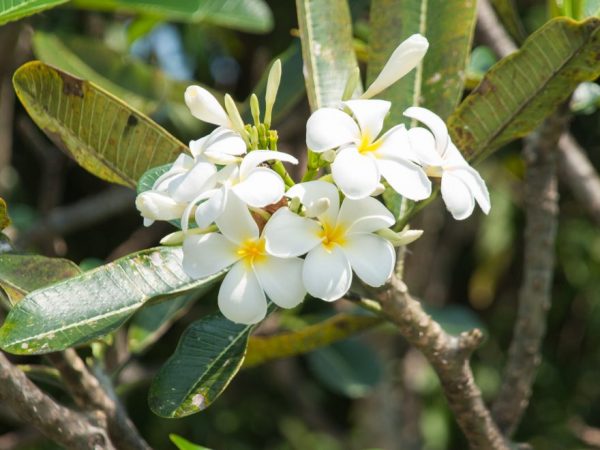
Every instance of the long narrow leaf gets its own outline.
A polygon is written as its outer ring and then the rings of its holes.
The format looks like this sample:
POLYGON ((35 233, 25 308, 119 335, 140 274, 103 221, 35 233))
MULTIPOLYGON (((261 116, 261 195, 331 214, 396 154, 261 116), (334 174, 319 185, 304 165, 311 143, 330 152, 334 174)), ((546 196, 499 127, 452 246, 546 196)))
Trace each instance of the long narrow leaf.
POLYGON ((70 0, 0 0, 0 26, 11 21, 15 21, 27 16, 52 8, 65 3, 70 0))

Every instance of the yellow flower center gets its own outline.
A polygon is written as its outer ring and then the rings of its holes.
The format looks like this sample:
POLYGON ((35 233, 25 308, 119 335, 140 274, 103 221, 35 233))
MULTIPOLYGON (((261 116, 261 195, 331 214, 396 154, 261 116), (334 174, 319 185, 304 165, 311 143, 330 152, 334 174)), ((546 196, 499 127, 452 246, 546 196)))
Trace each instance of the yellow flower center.
POLYGON ((371 143, 371 136, 367 133, 361 134, 361 140, 358 146, 359 153, 364 154, 375 152, 381 146, 382 142, 381 139, 371 143))
POLYGON ((330 252, 336 244, 342 246, 344 245, 346 241, 345 237, 346 231, 344 227, 340 226, 333 226, 328 223, 323 223, 322 226, 323 226, 322 230, 318 234, 322 241, 323 246, 330 252))
POLYGON ((426 174, 430 177, 434 178, 438 178, 442 177, 443 173, 443 168, 439 166, 428 166, 424 167, 426 174))
POLYGON ((266 259, 265 242, 264 237, 259 239, 248 239, 241 244, 236 253, 245 264, 249 266, 263 261, 266 259))

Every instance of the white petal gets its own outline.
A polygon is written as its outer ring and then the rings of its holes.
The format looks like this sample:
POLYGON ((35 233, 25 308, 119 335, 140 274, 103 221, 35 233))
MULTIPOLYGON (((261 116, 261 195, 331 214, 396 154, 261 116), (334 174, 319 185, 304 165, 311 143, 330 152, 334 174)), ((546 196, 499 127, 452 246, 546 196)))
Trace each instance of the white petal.
POLYGON ((371 197, 355 200, 346 198, 342 204, 338 218, 337 224, 346 229, 346 233, 357 233, 372 232, 392 226, 395 222, 394 216, 381 202, 371 197))
POLYGON ((304 206, 309 210, 317 210, 318 203, 324 198, 329 201, 329 208, 317 217, 320 219, 327 221, 332 224, 335 223, 339 210, 339 194, 338 190, 334 184, 319 180, 296 184, 286 192, 286 196, 291 199, 297 197, 304 206))
POLYGON ((191 140, 189 143, 189 147, 191 152, 194 157, 199 156, 204 154, 205 150, 206 142, 208 141, 209 135, 208 135, 196 140, 191 140))
POLYGON ((213 175, 217 172, 216 166, 212 163, 207 161, 202 157, 194 166, 191 170, 174 180, 169 186, 169 192, 176 201, 183 202, 188 202, 198 195, 202 192, 213 187, 214 181, 213 175))
POLYGON ((233 187, 232 189, 248 206, 260 208, 278 202, 283 196, 285 188, 284 182, 278 174, 272 170, 264 167, 260 167, 251 171, 249 175, 241 182, 233 187))
POLYGON ((152 220, 169 220, 178 219, 184 211, 186 205, 181 203, 177 202, 168 195, 161 192, 153 191, 147 191, 137 195, 135 203, 137 208, 143 217, 152 220))
POLYGON ((190 151, 196 156, 202 155, 215 164, 228 164, 239 160, 239 155, 246 153, 246 145, 238 133, 227 128, 223 127, 219 127, 209 135, 196 141, 190 141, 190 151))
POLYGON ((440 156, 444 157, 449 141, 449 137, 447 128, 443 120, 438 116, 436 114, 425 108, 417 107, 411 107, 404 111, 404 115, 417 120, 427 125, 435 137, 436 150, 440 156))
POLYGON ((235 243, 240 244, 249 239, 257 239, 259 236, 258 226, 252 217, 247 207, 239 197, 230 193, 227 197, 225 207, 222 213, 215 221, 218 228, 228 239, 235 243))
POLYGON ((468 187, 470 191, 485 214, 488 214, 491 208, 490 196, 485 182, 476 170, 469 166, 449 171, 452 175, 460 178, 468 187))
POLYGON ((309 118, 306 125, 306 143, 308 148, 315 152, 322 152, 331 149, 336 149, 342 145, 354 142, 360 140, 360 130, 353 118, 344 112, 333 108, 321 108, 314 112, 309 118))
POLYGON ((373 157, 360 154, 355 147, 347 147, 339 151, 338 155, 332 165, 332 173, 334 181, 346 197, 355 199, 367 197, 377 188, 380 180, 380 176, 376 161, 373 157))
POLYGON ((189 86, 186 90, 184 95, 186 104, 190 110, 193 116, 204 122, 231 128, 230 121, 225 111, 214 96, 207 90, 199 86, 189 86))
POLYGON ((456 220, 464 220, 472 214, 475 204, 473 196, 467 184, 458 177, 452 174, 452 171, 444 171, 441 182, 441 190, 442 196, 447 208, 456 220))
POLYGON ((400 160, 408 160, 418 162, 418 158, 416 154, 412 149, 409 138, 408 132, 403 124, 392 127, 380 139, 380 145, 373 154, 377 158, 400 160))
POLYGON ((369 138, 369 142, 373 142, 382 130, 385 118, 391 106, 391 102, 383 100, 350 100, 343 103, 351 110, 359 125, 363 135, 367 135, 369 138))
POLYGON ((436 149, 436 143, 435 138, 429 130, 421 127, 415 127, 408 130, 408 136, 412 151, 416 156, 417 162, 429 166, 441 166, 444 161, 436 149))
POLYGON ((388 87, 404 76, 418 65, 424 56, 429 46, 427 39, 419 34, 414 34, 400 44, 394 51, 378 76, 368 88, 362 96, 362 98, 369 98, 374 96, 388 87))
POLYGON ((267 303, 265 295, 252 268, 241 261, 236 263, 225 277, 221 285, 218 295, 218 305, 221 312, 225 317, 234 322, 245 324, 254 324, 259 322, 266 316, 267 308, 267 303))
POLYGON ((306 291, 302 282, 302 276, 303 260, 296 258, 279 258, 270 256, 263 261, 254 264, 254 269, 257 277, 262 288, 271 301, 283 308, 293 308, 303 301, 306 295, 306 291))
POLYGON ((458 149, 450 139, 450 141, 444 157, 444 163, 443 161, 444 166, 455 166, 468 167, 469 165, 458 149))
POLYGON ((211 195, 204 201, 198 205, 195 214, 195 219, 196 223, 199 228, 205 228, 214 222, 223 213, 225 206, 228 193, 228 189, 224 187, 219 189, 212 191, 211 195))
POLYGON ((211 233, 200 235, 188 235, 183 242, 183 269, 190 277, 198 279, 214 274, 228 267, 241 258, 236 254, 237 246, 231 242, 225 237, 218 233, 211 233))
POLYGON ((316 246, 320 244, 321 240, 319 234, 321 231, 321 227, 316 221, 300 216, 291 212, 286 206, 276 211, 266 224, 263 232, 266 242, 266 248, 268 253, 279 257, 288 257, 301 256, 316 246))
POLYGON ((334 246, 331 251, 326 250, 324 246, 320 245, 308 253, 305 260, 302 274, 304 285, 311 296, 328 301, 333 301, 338 299, 345 295, 349 289, 352 281, 352 271, 348 259, 343 252, 338 246, 334 246))
POLYGON ((286 153, 268 150, 256 150, 247 154, 240 165, 240 179, 244 179, 254 169, 264 162, 271 160, 277 160, 297 164, 298 160, 294 157, 286 153))
POLYGON ((228 184, 233 184, 239 181, 239 164, 230 164, 225 166, 220 170, 217 173, 215 177, 217 183, 228 184))
POLYGON ((407 198, 416 201, 422 200, 428 198, 431 194, 431 183, 427 176, 421 167, 409 161, 398 160, 378 159, 377 162, 381 174, 395 191, 407 198))
POLYGON ((196 197, 189 202, 185 208, 181 216, 181 227, 183 231, 187 231, 189 227, 189 219, 191 215, 193 210, 197 204, 211 198, 212 196, 216 194, 216 190, 207 190, 209 191, 202 192, 196 197))
POLYGON ((350 236, 343 249, 350 262, 352 268, 359 278, 365 283, 370 286, 377 287, 382 286, 389 278, 394 270, 395 260, 395 252, 393 247, 390 242, 378 236, 372 234, 362 233, 350 236))

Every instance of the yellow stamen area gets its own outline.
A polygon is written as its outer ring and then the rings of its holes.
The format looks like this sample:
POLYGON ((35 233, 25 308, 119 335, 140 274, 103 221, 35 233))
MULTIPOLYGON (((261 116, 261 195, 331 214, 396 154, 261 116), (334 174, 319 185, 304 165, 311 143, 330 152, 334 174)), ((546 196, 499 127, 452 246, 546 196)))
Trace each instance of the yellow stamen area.
POLYGON ((367 132, 361 135, 361 140, 358 146, 359 153, 364 154, 375 152, 381 146, 382 142, 381 139, 371 143, 371 137, 367 132))
POLYGON ((266 241, 262 238, 258 239, 248 239, 242 243, 236 252, 239 257, 248 266, 262 262, 266 259, 265 242, 266 241))
POLYGON ((344 227, 340 226, 333 226, 327 223, 323 223, 322 226, 323 226, 322 230, 318 234, 322 241, 322 245, 330 252, 336 244, 342 246, 344 245, 346 241, 345 237, 346 231, 344 227))
POLYGON ((443 168, 439 166, 426 166, 425 169, 426 174, 430 177, 435 178, 441 178, 443 174, 443 168))

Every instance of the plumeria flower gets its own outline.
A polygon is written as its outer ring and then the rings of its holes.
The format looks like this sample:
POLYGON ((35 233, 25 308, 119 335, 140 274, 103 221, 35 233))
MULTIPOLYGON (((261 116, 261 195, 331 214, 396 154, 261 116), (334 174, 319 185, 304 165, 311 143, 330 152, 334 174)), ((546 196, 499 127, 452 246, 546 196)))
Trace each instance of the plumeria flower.
POLYGON ((263 234, 266 240, 266 251, 273 255, 284 258, 296 257, 307 253, 302 271, 302 280, 308 292, 313 296, 328 301, 336 300, 346 294, 352 282, 352 270, 366 284, 375 287, 382 286, 391 275, 395 265, 395 251, 389 241, 375 234, 379 230, 390 227, 395 221, 393 215, 376 199, 369 197, 357 200, 346 198, 340 208, 338 190, 333 184, 322 181, 313 181, 295 185, 285 194, 292 198, 297 197, 306 208, 306 215, 316 214, 315 218, 303 217, 294 213, 287 207, 279 208, 266 224, 263 234))
POLYGON ((259 166, 265 162, 271 160, 278 160, 298 164, 297 159, 287 153, 267 150, 256 150, 247 154, 240 164, 231 164, 218 171, 213 178, 215 183, 215 189, 202 191, 198 196, 191 201, 183 213, 182 227, 185 231, 188 227, 188 221, 194 207, 196 208, 195 219, 198 227, 205 228, 213 222, 223 213, 229 197, 234 196, 247 206, 254 208, 261 208, 279 201, 283 196, 285 189, 285 185, 281 177, 276 172, 269 168, 259 166))
POLYGON ((349 199, 359 199, 372 195, 379 185, 381 176, 386 179, 392 188, 403 196, 413 200, 423 200, 431 195, 431 184, 424 171, 413 161, 415 156, 411 154, 407 131, 403 124, 396 126, 378 138, 383 126, 385 117, 389 111, 391 103, 383 100, 359 100, 342 102, 351 114, 336 108, 322 108, 314 112, 308 120, 306 137, 307 145, 312 151, 320 153, 333 149, 339 149, 331 167, 334 181, 349 199))
POLYGON ((149 226, 156 220, 169 220, 180 219, 187 206, 199 193, 214 188, 216 181, 215 177, 217 170, 215 165, 200 155, 194 158, 182 153, 175 161, 170 169, 156 180, 151 190, 139 194, 136 199, 136 206, 144 218, 144 225, 149 226))
POLYGON ((281 308, 291 308, 297 305, 304 299, 306 292, 302 284, 302 260, 298 258, 283 258, 275 256, 265 248, 265 236, 260 236, 258 226, 251 216, 245 204, 234 194, 228 197, 224 211, 215 221, 221 233, 214 233, 187 236, 183 244, 183 268, 191 277, 200 278, 214 274, 231 266, 221 285, 218 295, 218 305, 224 316, 237 323, 252 324, 259 322, 265 317, 267 310, 267 297, 281 308))
POLYGON ((193 116, 204 122, 216 125, 229 129, 233 129, 233 125, 228 115, 225 110, 214 96, 209 91, 202 87, 193 85, 187 88, 184 95, 185 102, 193 116))
POLYGON ((200 139, 190 141, 189 146, 191 152, 194 157, 201 156, 216 164, 223 165, 239 162, 247 150, 246 144, 237 132, 224 127, 218 127, 210 134, 200 139))
POLYGON ((418 127, 410 129, 408 133, 412 151, 417 155, 428 176, 441 178, 441 194, 447 208, 456 220, 463 220, 471 215, 477 202, 484 213, 488 214, 491 208, 489 193, 485 183, 477 171, 468 164, 450 138, 446 125, 440 117, 425 108, 411 107, 404 112, 405 116, 415 119, 425 124, 429 129, 418 127))

